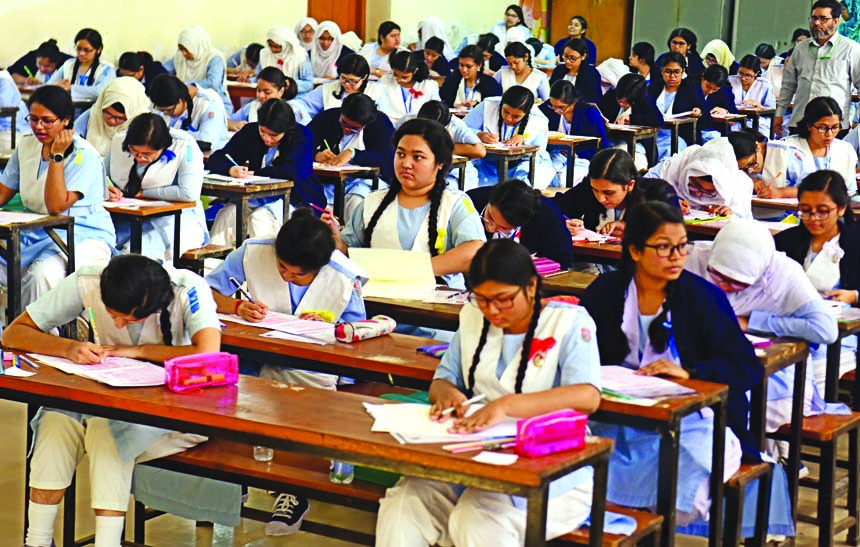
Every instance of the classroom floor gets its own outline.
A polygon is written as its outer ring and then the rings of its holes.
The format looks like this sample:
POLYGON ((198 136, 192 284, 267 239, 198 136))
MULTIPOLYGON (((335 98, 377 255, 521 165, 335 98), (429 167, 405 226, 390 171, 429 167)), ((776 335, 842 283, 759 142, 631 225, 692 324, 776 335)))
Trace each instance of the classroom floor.
MULTIPOLYGON (((147 527, 147 544, 153 547, 238 547, 301 546, 328 547, 347 547, 354 544, 300 532, 287 537, 266 537, 262 523, 245 520, 235 528, 220 526, 197 526, 192 522, 170 516, 162 516, 150 522, 147 527)), ((20 547, 23 541, 23 511, 25 436, 24 423, 26 416, 24 405, 0 400, 0 440, 0 472, 0 547, 20 547)), ((376 519, 369 518, 368 513, 312 502, 309 514, 316 520, 352 527, 357 530, 373 533, 376 519)), ((87 468, 85 464, 79 470, 77 538, 92 534, 93 521, 89 507, 87 468)), ((817 544, 817 528, 807 524, 800 524, 797 544, 801 547, 812 547, 817 544)), ((270 508, 274 499, 264 492, 251 489, 250 505, 260 508, 270 508)), ((808 489, 800 489, 800 512, 814 512, 815 499, 808 489)), ((682 547, 703 547, 708 543, 702 538, 680 536, 677 544, 682 547)), ((836 546, 846 544, 844 531, 837 539, 836 546)), ((848 450, 842 447, 843 457, 848 450)), ((813 474, 818 471, 813 467, 813 474)))

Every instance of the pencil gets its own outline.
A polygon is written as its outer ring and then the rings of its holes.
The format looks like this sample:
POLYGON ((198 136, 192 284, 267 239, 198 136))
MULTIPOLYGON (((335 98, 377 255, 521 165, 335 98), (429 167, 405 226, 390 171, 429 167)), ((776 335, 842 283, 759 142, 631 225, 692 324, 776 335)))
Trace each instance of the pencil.
POLYGON ((21 360, 35 369, 39 369, 41 367, 37 363, 26 356, 22 355, 20 355, 20 360, 21 360))
POLYGON ((331 149, 326 139, 324 139, 324 143, 327 149, 327 150, 331 152, 331 149))
POLYGON ((97 328, 93 310, 92 307, 88 307, 88 312, 90 321, 90 325, 93 332, 94 343, 101 346, 100 337, 97 328))
MULTIPOLYGON (((486 399, 486 394, 481 394, 473 397, 462 403, 462 406, 468 406, 486 399)), ((450 414, 456 408, 452 406, 445 409, 441 411, 440 415, 443 416, 450 414)))

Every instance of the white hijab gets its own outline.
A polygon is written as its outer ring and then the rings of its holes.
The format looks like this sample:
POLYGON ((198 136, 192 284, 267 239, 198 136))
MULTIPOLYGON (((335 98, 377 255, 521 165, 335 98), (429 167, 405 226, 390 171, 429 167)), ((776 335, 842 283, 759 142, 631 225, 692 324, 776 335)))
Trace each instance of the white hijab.
POLYGON ((437 16, 432 16, 425 19, 418 24, 418 29, 421 33, 421 38, 419 42, 418 49, 424 49, 427 41, 432 37, 436 37, 440 39, 444 42, 444 46, 443 55, 447 60, 451 60, 454 56, 453 50, 448 42, 444 26, 441 20, 437 16))
POLYGON ((87 126, 87 133, 86 140, 92 144, 103 158, 108 155, 113 137, 120 132, 126 130, 129 124, 136 116, 151 110, 151 103, 142 84, 133 77, 124 76, 115 79, 108 83, 99 95, 92 108, 87 126), (121 104, 128 121, 116 127, 110 127, 105 122, 101 111, 117 103, 121 104))
POLYGON ((340 39, 342 44, 350 49, 355 52, 358 52, 362 47, 362 41, 355 32, 351 31, 342 34, 340 39))
POLYGON ((339 27, 334 21, 322 21, 315 32, 313 46, 310 54, 313 71, 315 77, 327 77, 325 76, 337 77, 336 63, 341 53, 343 46, 341 39, 341 32, 339 27), (328 50, 323 50, 318 38, 326 31, 332 36, 333 40, 328 50))
POLYGON ((271 66, 277 67, 287 76, 295 78, 300 68, 307 60, 307 53, 300 43, 299 39, 293 31, 284 25, 276 25, 268 30, 266 38, 283 47, 279 54, 272 53, 271 49, 267 47, 260 51, 261 69, 271 66))
POLYGON ((224 59, 222 53, 214 48, 207 32, 200 26, 183 29, 179 35, 178 42, 193 55, 193 59, 188 61, 178 49, 174 57, 174 65, 177 77, 184 82, 189 82, 206 79, 208 67, 211 60, 216 57, 224 59))
POLYGON ((534 48, 526 42, 527 40, 532 37, 532 35, 527 27, 520 25, 511 28, 506 31, 505 40, 495 46, 495 51, 504 57, 505 55, 504 50, 507 45, 514 42, 520 42, 529 50, 533 65, 534 64, 535 56, 534 48))
POLYGON ((737 168, 737 161, 732 147, 727 138, 721 137, 710 141, 703 146, 693 145, 664 162, 660 175, 674 186, 680 198, 685 200, 693 206, 700 205, 712 205, 721 202, 728 206, 733 214, 741 218, 752 218, 751 205, 753 186, 751 179, 737 168), (692 196, 689 186, 690 176, 695 177, 711 176, 718 194, 718 198, 703 198, 699 196, 692 196))
POLYGON ((752 219, 737 219, 726 224, 719 232, 713 242, 697 241, 694 252, 687 258, 686 269, 709 280, 708 267, 729 278, 750 285, 745 290, 726 294, 736 314, 740 316, 749 316, 752 311, 770 312, 780 316, 789 315, 807 303, 821 298, 806 276, 801 265, 781 252, 776 251, 773 238, 766 226, 752 219))
MULTIPOLYGON (((310 43, 306 43, 301 40, 300 31, 309 24, 315 33, 319 25, 319 24, 315 18, 306 17, 299 20, 294 28, 294 32, 298 42, 304 50, 309 52, 312 48, 315 41, 310 43)), ((280 44, 282 42, 276 42, 280 44)))

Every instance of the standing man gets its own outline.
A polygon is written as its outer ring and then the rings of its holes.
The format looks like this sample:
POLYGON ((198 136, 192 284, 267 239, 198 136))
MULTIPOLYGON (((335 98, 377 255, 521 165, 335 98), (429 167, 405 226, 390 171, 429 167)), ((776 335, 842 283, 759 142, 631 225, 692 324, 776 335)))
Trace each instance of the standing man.
POLYGON ((803 116, 806 105, 811 99, 821 96, 831 96, 843 110, 841 138, 849 130, 852 85, 860 88, 860 45, 836 32, 844 9, 837 0, 819 0, 813 5, 808 26, 813 37, 797 45, 785 68, 774 120, 774 135, 782 135, 783 117, 789 104, 794 103, 793 110, 789 123, 789 133, 797 133, 797 125, 803 116))

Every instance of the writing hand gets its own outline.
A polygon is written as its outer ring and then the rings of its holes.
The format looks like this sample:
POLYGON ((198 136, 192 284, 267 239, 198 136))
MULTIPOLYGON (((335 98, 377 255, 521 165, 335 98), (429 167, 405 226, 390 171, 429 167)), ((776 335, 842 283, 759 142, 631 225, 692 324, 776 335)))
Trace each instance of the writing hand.
POLYGON ((489 144, 495 144, 499 142, 497 136, 491 133, 487 132, 478 132, 477 134, 482 143, 489 144))
POLYGON ((856 291, 850 290, 835 290, 831 291, 827 291, 823 294, 829 299, 845 303, 852 305, 857 302, 857 295, 856 291))
POLYGON ((250 322, 258 322, 266 318, 268 307, 263 303, 258 301, 253 303, 248 301, 242 301, 237 310, 237 314, 243 319, 250 322))
POLYGON ((234 166, 229 169, 228 172, 229 175, 235 178, 242 178, 251 176, 255 172, 248 170, 247 166, 234 166))
POLYGON ((78 364, 94 364, 102 362, 105 356, 104 351, 102 346, 88 342, 74 342, 67 352, 66 358, 78 364))
POLYGON ((327 150, 322 150, 315 155, 315 161, 321 163, 328 164, 335 155, 331 150, 325 149, 327 150))
POLYGON ((689 373, 684 369, 664 359, 660 359, 636 370, 633 374, 652 376, 663 374, 672 377, 682 379, 689 379, 689 373))
POLYGON ((683 215, 688 215, 691 209, 690 205, 688 201, 683 199, 679 199, 679 205, 683 215))
POLYGON ((469 416, 456 420, 449 431, 456 433, 469 433, 479 431, 495 425, 505 419, 508 415, 505 408, 505 403, 506 397, 502 397, 491 402, 476 411, 469 416))
POLYGON ((466 407, 461 406, 468 399, 465 395, 455 388, 451 387, 439 398, 435 401, 430 410, 430 418, 434 421, 443 421, 451 417, 464 417, 466 407), (453 406, 453 411, 443 415, 442 412, 453 406))
POLYGON ((712 205, 707 207, 707 211, 711 214, 717 216, 731 216, 731 210, 728 206, 724 205, 712 205))
POLYGON ((519 134, 513 136, 509 139, 503 143, 509 146, 514 147, 522 146, 524 140, 523 135, 519 134))
POLYGON ((565 223, 567 228, 571 235, 574 236, 583 231, 584 227, 583 221, 580 219, 569 219, 565 221, 565 223))
POLYGON ((107 188, 108 190, 108 201, 116 202, 120 200, 123 196, 122 191, 114 186, 109 184, 107 188))

